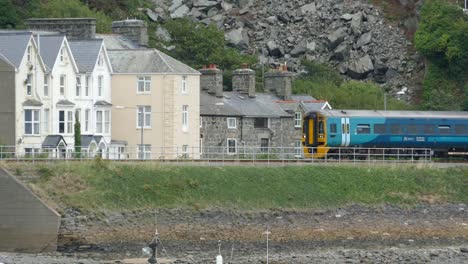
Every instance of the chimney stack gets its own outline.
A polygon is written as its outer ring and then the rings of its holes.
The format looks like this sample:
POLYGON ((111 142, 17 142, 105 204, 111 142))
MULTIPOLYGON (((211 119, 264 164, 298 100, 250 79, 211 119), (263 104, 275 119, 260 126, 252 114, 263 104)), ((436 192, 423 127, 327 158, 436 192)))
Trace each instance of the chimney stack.
POLYGON ((207 68, 205 65, 204 67, 198 71, 202 74, 200 77, 200 87, 202 91, 204 90, 211 94, 216 96, 217 97, 222 97, 223 95, 223 73, 220 69, 219 70, 215 64, 210 64, 207 68))
POLYGON ((266 73, 264 79, 265 87, 265 91, 274 93, 283 100, 291 100, 292 89, 292 85, 293 73, 288 71, 287 66, 282 64, 278 69, 270 71, 266 73))
POLYGON ((232 72, 232 86, 234 91, 238 91, 243 94, 247 94, 248 96, 252 98, 256 96, 255 94, 256 90, 256 76, 255 71, 249 68, 247 64, 243 64, 242 69, 238 69, 232 72))
POLYGON ((133 19, 128 19, 126 20, 116 21, 112 22, 112 29, 113 33, 117 34, 121 34, 127 37, 131 40, 137 42, 141 46, 148 46, 148 38, 147 26, 145 22, 141 20, 133 19))

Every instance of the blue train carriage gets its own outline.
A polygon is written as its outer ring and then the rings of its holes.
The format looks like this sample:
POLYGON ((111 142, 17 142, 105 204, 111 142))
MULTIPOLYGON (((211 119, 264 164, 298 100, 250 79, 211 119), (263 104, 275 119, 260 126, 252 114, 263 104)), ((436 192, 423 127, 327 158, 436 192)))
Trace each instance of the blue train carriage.
POLYGON ((435 156, 460 155, 468 156, 468 112, 408 111, 380 111, 358 110, 320 110, 320 111, 307 113, 304 118, 304 134, 303 138, 305 157, 323 158, 329 153, 337 150, 332 149, 340 147, 342 152, 351 151, 351 148, 431 148, 435 156))

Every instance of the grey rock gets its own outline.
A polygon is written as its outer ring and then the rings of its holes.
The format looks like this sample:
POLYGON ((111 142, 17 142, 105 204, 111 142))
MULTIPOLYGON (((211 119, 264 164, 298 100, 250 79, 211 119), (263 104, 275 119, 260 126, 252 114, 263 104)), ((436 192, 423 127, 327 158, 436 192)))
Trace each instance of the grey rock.
POLYGON ((351 22, 351 28, 354 35, 357 36, 361 34, 361 28, 362 24, 363 16, 361 12, 357 12, 359 13, 354 14, 352 19, 351 22))
POLYGON ((374 70, 374 66, 372 61, 369 55, 365 55, 365 56, 358 59, 352 61, 348 63, 348 70, 347 74, 351 77, 355 79, 362 79, 366 78, 368 74, 374 70))
POLYGON ((152 10, 148 8, 146 8, 146 13, 149 18, 153 21, 155 22, 159 20, 159 15, 152 10))
POLYGON ((372 33, 370 32, 368 32, 364 34, 360 36, 360 37, 356 43, 356 49, 357 49, 363 46, 370 44, 372 40, 372 33))
POLYGON ((468 253, 468 248, 460 248, 460 251, 463 253, 468 253))
POLYGON ((206 17, 207 16, 203 13, 197 8, 192 8, 191 12, 191 16, 198 19, 202 19, 206 17))
POLYGON ((168 31, 165 29, 159 26, 158 27, 155 33, 158 38, 163 41, 168 42, 172 41, 172 39, 168 31))
POLYGON ((200 7, 204 8, 211 7, 218 5, 218 3, 217 1, 203 0, 194 0, 193 2, 193 6, 196 7, 200 7))
POLYGON ((254 0, 238 0, 238 5, 240 9, 243 9, 248 8, 252 6, 254 2, 254 0))
POLYGON ((298 57, 300 55, 304 54, 307 50, 307 48, 305 44, 303 43, 301 43, 297 45, 291 50, 290 55, 293 57, 298 57))
POLYGON ((354 16, 348 13, 345 14, 343 14, 340 18, 345 21, 351 21, 353 17, 354 16))
POLYGON ((306 47, 308 51, 312 52, 315 51, 317 43, 316 45, 316 42, 312 41, 313 42, 307 42, 307 43, 306 47))
POLYGON ((232 10, 233 6, 234 5, 225 1, 223 1, 221 5, 222 9, 226 12, 228 12, 232 10))
POLYGON ((271 40, 267 42, 267 48, 269 52, 270 55, 274 57, 281 57, 284 53, 284 51, 279 47, 275 41, 271 40))
POLYGON ((316 4, 314 3, 309 3, 311 4, 307 4, 300 7, 300 9, 303 15, 304 14, 315 14, 317 10, 316 9, 316 4))
POLYGON ((189 7, 185 5, 183 5, 178 8, 170 15, 172 19, 173 18, 182 18, 188 15, 190 11, 189 7))
POLYGON ((348 36, 347 29, 343 27, 344 28, 340 28, 333 32, 334 33, 329 34, 327 38, 329 42, 329 46, 331 50, 334 50, 337 46, 343 42, 346 36, 348 36))
POLYGON ((218 14, 218 9, 216 7, 212 7, 207 13, 208 18, 209 17, 212 17, 218 14))
POLYGON ((228 43, 235 47, 242 49, 248 48, 249 44, 249 39, 247 35, 247 33, 243 28, 239 28, 231 31, 225 34, 225 38, 228 43))
POLYGON ((271 24, 275 24, 278 20, 276 16, 270 16, 266 18, 266 21, 271 24))
POLYGON ((346 60, 348 58, 350 50, 347 44, 343 43, 342 42, 334 51, 334 52, 333 56, 335 60, 342 61, 346 60))
POLYGON ((183 4, 183 0, 173 0, 172 3, 172 4, 168 9, 169 12, 172 12, 178 8, 183 4))

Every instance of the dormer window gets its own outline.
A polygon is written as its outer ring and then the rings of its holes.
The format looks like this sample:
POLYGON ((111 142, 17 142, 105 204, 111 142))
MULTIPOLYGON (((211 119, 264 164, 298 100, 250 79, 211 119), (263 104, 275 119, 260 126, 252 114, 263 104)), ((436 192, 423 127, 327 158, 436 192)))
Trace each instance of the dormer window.
POLYGON ((28 46, 27 51, 27 62, 31 62, 32 56, 32 47, 30 46, 28 46))

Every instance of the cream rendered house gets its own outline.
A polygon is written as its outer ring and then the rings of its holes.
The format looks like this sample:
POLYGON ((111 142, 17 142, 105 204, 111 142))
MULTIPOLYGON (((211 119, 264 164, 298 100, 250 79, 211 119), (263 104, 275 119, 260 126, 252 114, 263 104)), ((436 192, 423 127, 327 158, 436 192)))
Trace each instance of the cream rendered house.
POLYGON ((44 85, 44 76, 46 76, 47 69, 38 53, 38 45, 30 32, 1 32, 0 37, 0 138, 0 145, 13 146, 7 150, 3 149, 0 152, 4 153, 9 151, 24 154, 38 153, 41 145, 45 137, 44 133, 44 124, 48 124, 46 109, 51 107, 50 102, 46 102, 43 89, 44 85))
POLYGON ((186 65, 155 49, 133 49, 129 50, 108 50, 113 70, 112 81, 112 138, 128 142, 128 158, 151 159, 167 159, 188 157, 199 158, 200 122, 200 73, 186 65))

